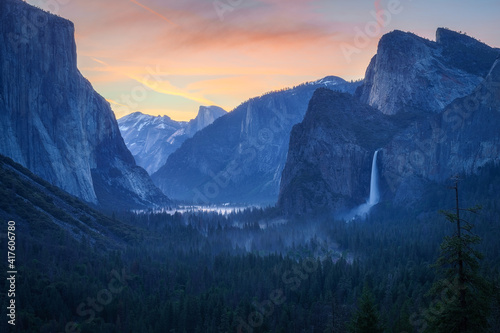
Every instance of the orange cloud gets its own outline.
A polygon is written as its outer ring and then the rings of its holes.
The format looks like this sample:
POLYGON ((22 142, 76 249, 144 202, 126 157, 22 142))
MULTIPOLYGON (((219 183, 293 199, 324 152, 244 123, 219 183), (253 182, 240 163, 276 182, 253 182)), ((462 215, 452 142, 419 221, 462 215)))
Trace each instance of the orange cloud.
POLYGON ((192 93, 178 88, 171 84, 170 82, 163 79, 161 80, 156 80, 149 78, 147 73, 143 76, 130 75, 126 75, 131 78, 154 91, 167 95, 178 96, 206 105, 210 105, 215 104, 209 100, 198 94, 192 93))
MULTIPOLYGON (((182 97, 205 105, 211 105, 215 103, 198 94, 180 89, 173 85, 162 76, 158 75, 158 73, 151 73, 151 68, 146 68, 142 70, 138 70, 137 68, 124 68, 114 67, 103 61, 96 58, 90 58, 94 61, 106 66, 101 70, 118 73, 133 80, 150 89, 156 92, 163 94, 182 97)), ((113 103, 117 105, 122 105, 122 104, 115 102, 113 103)))
MULTIPOLYGON (((343 43, 354 43, 355 28, 363 28, 372 17, 370 11, 383 9, 387 1, 267 0, 222 1, 234 5, 232 9, 225 12, 222 21, 213 5, 213 1, 187 0, 86 0, 68 2, 56 13, 74 21, 77 35, 78 61, 80 70, 111 103, 118 101, 121 94, 130 94, 130 88, 139 85, 154 90, 140 106, 157 114, 175 114, 179 119, 196 112, 198 104, 217 104, 230 110, 246 99, 274 89, 289 86, 330 75, 337 75, 347 79, 357 79, 362 77, 371 57, 375 54, 378 38, 373 38, 367 47, 349 63, 339 47, 343 43), (144 79, 148 73, 147 68, 160 68, 170 74, 155 81, 144 79)), ((494 33, 498 23, 497 14, 500 3, 485 11, 472 2, 456 10, 466 14, 477 11, 477 15, 468 15, 470 23, 449 10, 452 0, 444 0, 438 3, 412 5, 408 2, 400 15, 394 16, 387 30, 400 29, 406 31, 410 30, 431 38, 437 25, 465 25, 458 28, 488 41, 492 45, 499 46, 499 35, 494 33)), ((48 7, 48 1, 26 0, 32 4, 48 7)))
POLYGON ((348 65, 339 56, 338 44, 348 38, 348 24, 334 22, 317 8, 322 1, 311 0, 286 2, 274 0, 257 1, 247 0, 230 12, 220 21, 211 1, 203 2, 191 0, 175 1, 153 0, 108 1, 88 0, 84 2, 72 2, 61 8, 61 15, 74 20, 78 38, 79 69, 111 103, 119 110, 122 94, 130 94, 130 90, 135 84, 160 94, 151 93, 146 100, 137 107, 141 111, 156 114, 175 114, 178 120, 197 112, 197 105, 220 105, 229 111, 248 98, 273 90, 330 75, 353 75, 359 79, 367 64, 371 54, 359 62, 348 65), (159 79, 148 78, 148 68, 160 68, 170 74, 159 79))
POLYGON ((112 104, 123 107, 128 107, 128 106, 115 101, 111 99, 107 99, 106 97, 106 101, 107 101, 111 104, 112 104))

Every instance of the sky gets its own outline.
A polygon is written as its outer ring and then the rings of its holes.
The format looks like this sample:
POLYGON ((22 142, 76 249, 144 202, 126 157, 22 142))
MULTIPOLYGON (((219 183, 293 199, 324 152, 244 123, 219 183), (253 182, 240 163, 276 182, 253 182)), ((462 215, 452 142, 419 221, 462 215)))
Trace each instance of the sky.
POLYGON ((409 31, 434 41, 436 28, 443 27, 464 32, 492 46, 500 47, 499 20, 500 0, 463 1, 459 0, 187 0, 26 0, 30 3, 74 22, 79 69, 97 91, 107 99, 118 118, 137 111, 153 115, 167 115, 177 121, 195 118, 200 105, 217 105, 229 111, 248 99, 267 92, 334 75, 350 80, 362 79, 370 60, 376 52, 378 41, 382 35, 393 30, 409 31))

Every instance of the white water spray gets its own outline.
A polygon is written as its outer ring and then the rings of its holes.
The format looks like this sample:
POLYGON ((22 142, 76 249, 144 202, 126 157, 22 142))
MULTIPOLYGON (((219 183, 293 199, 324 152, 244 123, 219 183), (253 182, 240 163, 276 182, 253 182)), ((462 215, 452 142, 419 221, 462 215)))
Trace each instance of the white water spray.
POLYGON ((378 203, 380 199, 379 189, 378 182, 378 174, 377 161, 377 157, 379 150, 376 150, 373 157, 372 164, 371 174, 370 189, 370 195, 367 203, 372 206, 378 203))
POLYGON ((360 205, 347 214, 346 220, 350 220, 359 217, 364 218, 369 212, 372 207, 377 204, 380 200, 379 186, 378 177, 377 156, 380 149, 375 151, 372 161, 371 175, 370 184, 370 192, 369 197, 366 203, 360 205))

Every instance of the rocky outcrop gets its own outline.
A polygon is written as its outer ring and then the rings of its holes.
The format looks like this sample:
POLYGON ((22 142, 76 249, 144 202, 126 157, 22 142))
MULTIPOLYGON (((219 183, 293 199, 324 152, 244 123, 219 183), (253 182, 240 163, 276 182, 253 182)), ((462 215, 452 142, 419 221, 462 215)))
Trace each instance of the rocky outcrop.
POLYGON ((76 47, 74 39, 74 27, 71 22, 43 11, 18 0, 3 0, 0 6, 0 153, 9 157, 51 183, 88 202, 111 208, 142 206, 165 202, 166 198, 153 184, 145 171, 136 165, 120 134, 117 123, 108 103, 94 91, 91 85, 79 72, 76 65, 76 47))
POLYGON ((211 125, 200 131, 191 139, 186 140, 180 148, 169 157, 165 165, 152 175, 153 180, 165 194, 174 198, 198 203, 227 202, 274 204, 278 196, 281 173, 285 164, 291 128, 302 120, 307 109, 308 102, 316 89, 322 87, 334 90, 353 92, 360 83, 349 83, 337 77, 328 77, 321 80, 304 84, 294 88, 270 93, 247 101, 225 116, 218 119, 211 125))
POLYGON ((197 117, 193 119, 188 122, 185 131, 187 138, 194 136, 197 132, 203 129, 213 123, 217 119, 228 113, 223 109, 216 106, 200 106, 197 117))
POLYGON ((413 123, 403 132, 395 137, 383 150, 381 161, 381 177, 387 185, 385 196, 401 203, 406 203, 414 201, 423 195, 424 185, 429 182, 443 182, 456 174, 465 175, 476 174, 484 166, 491 163, 496 164, 500 163, 500 134, 498 130, 500 123, 500 60, 496 60, 485 80, 475 88, 473 92, 467 96, 457 99, 438 114, 413 123))
POLYGON ((363 102, 377 108, 385 114, 391 115, 401 112, 439 112, 455 99, 470 94, 484 77, 495 59, 498 51, 468 36, 445 29, 439 28, 436 34, 436 42, 427 40, 410 33, 399 31, 394 31, 383 36, 379 43, 377 53, 372 59, 366 72, 364 83, 357 91, 356 96, 363 102))
POLYGON ((364 83, 356 92, 359 101, 346 95, 319 90, 314 94, 303 122, 295 126, 291 135, 287 162, 282 175, 278 205, 287 214, 304 214, 325 210, 339 213, 352 209, 366 200, 369 192, 371 158, 375 149, 380 148, 378 162, 382 200, 391 200, 397 205, 410 206, 426 197, 431 186, 445 182, 451 177, 458 174, 465 176, 478 173, 486 165, 500 163, 500 68, 499 51, 467 36, 444 29, 437 29, 437 42, 430 42, 412 34, 396 31, 384 36, 379 43, 379 48, 368 69, 364 83))
POLYGON ((279 198, 277 206, 287 212, 303 214, 325 210, 339 210, 361 204, 368 199, 372 159, 374 151, 390 142, 394 135, 404 127, 405 121, 401 119, 397 122, 373 108, 360 102, 350 95, 331 91, 326 89, 318 89, 314 94, 309 104, 308 110, 302 122, 294 126, 291 135, 287 161, 282 175, 279 198))
POLYGON ((156 172, 167 160, 168 156, 178 149, 185 140, 193 136, 194 134, 212 123, 218 118, 228 113, 221 108, 216 106, 201 106, 198 113, 197 117, 187 122, 178 122, 171 119, 167 116, 151 116, 136 112, 118 119, 118 124, 126 145, 132 153, 137 164, 142 167, 150 174, 156 172))
POLYGON ((324 210, 340 212, 352 209, 366 200, 369 192, 371 158, 375 149, 379 148, 378 163, 382 200, 389 200, 400 206, 410 206, 421 200, 425 199, 431 186, 444 183, 451 177, 458 174, 465 176, 478 173, 485 165, 500 164, 500 59, 497 59, 487 72, 487 76, 469 95, 455 100, 438 113, 425 112, 421 114, 403 113, 387 116, 347 95, 318 90, 311 100, 308 111, 303 122, 295 126, 292 132, 287 162, 282 177, 278 207, 288 214, 302 214, 324 210))

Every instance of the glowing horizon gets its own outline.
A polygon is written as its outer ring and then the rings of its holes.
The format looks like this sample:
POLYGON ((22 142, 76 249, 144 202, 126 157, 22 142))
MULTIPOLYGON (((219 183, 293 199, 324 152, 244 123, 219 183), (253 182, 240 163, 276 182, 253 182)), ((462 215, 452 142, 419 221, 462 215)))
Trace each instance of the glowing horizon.
POLYGON ((288 2, 276 0, 186 0, 181 2, 172 0, 110 0, 105 2, 94 0, 55 0, 49 3, 45 0, 26 1, 72 21, 75 25, 79 69, 99 93, 110 102, 117 118, 136 111, 154 115, 166 115, 176 120, 188 120, 195 117, 200 105, 217 105, 230 112, 243 101, 270 91, 288 87, 334 75, 347 80, 362 79, 382 35, 393 30, 409 31, 433 40, 437 27, 446 27, 475 37, 494 47, 500 46, 500 37, 496 32, 500 25, 495 14, 500 12, 500 4, 492 0, 483 0, 483 6, 464 1, 445 0, 438 3, 427 0, 372 0, 334 3, 330 0, 292 0, 288 2))

